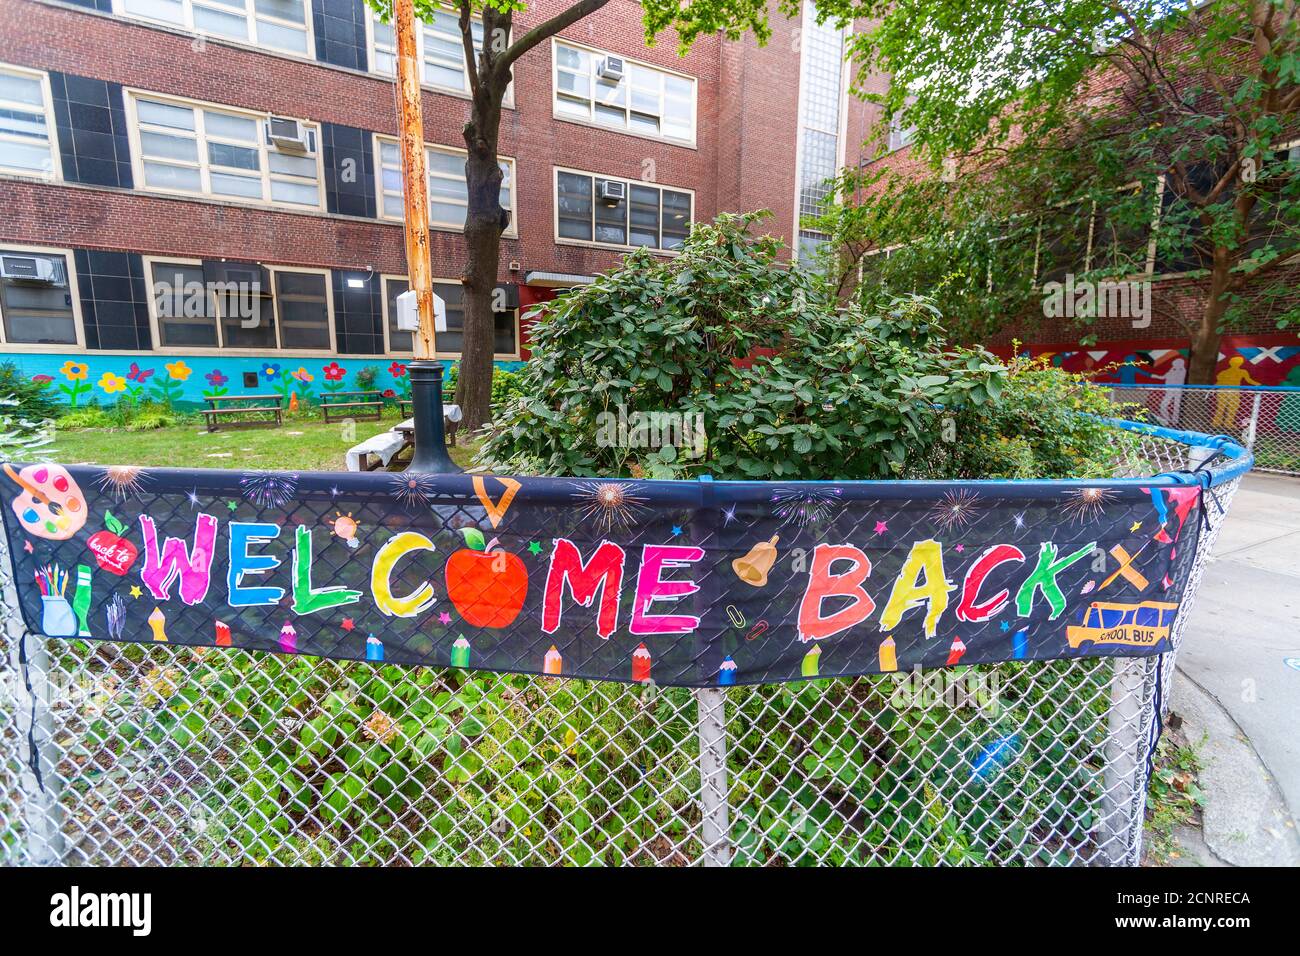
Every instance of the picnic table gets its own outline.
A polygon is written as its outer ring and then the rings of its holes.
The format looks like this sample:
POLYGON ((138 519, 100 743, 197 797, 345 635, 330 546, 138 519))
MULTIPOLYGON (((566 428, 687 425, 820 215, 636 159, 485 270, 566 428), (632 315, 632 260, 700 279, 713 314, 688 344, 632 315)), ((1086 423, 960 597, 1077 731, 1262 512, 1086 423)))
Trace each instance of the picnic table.
POLYGON ((204 397, 210 407, 200 411, 205 416, 207 431, 214 432, 218 430, 224 418, 254 413, 258 414, 269 413, 273 414, 273 419, 232 420, 223 423, 234 426, 257 426, 280 427, 283 423, 283 396, 274 394, 251 394, 204 397), (256 404, 222 405, 229 402, 240 403, 252 402, 256 404))
POLYGON ((384 404, 382 394, 379 390, 324 392, 320 397, 322 414, 326 422, 338 421, 350 418, 377 421, 381 419, 384 404))
MULTIPOLYGON (((458 404, 443 405, 445 432, 449 445, 454 447, 456 443, 455 438, 458 424, 463 417, 462 412, 458 404)), ((394 430, 404 435, 408 441, 413 442, 414 432, 414 417, 409 417, 395 426, 394 430)), ((407 400, 403 405, 411 404, 407 400)))
MULTIPOLYGON (((382 467, 386 467, 406 449, 414 445, 414 421, 413 417, 400 422, 388 431, 382 432, 352 447, 346 454, 347 469, 351 471, 372 471, 382 467), (378 460, 371 461, 371 456, 378 460)), ((444 406, 444 418, 453 424, 461 420, 462 414, 458 405, 444 406)))

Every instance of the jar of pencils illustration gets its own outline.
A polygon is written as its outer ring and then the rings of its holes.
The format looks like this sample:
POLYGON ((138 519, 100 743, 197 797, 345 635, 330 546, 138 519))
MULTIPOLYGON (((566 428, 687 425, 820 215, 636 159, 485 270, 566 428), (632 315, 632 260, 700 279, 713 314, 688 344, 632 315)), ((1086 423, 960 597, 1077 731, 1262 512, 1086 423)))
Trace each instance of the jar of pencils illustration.
POLYGON ((43 595, 41 599, 43 604, 42 623, 42 631, 45 636, 54 637, 76 636, 78 628, 76 617, 70 604, 62 595, 43 595))
POLYGON ((46 636, 55 637, 76 636, 78 629, 78 622, 71 605, 65 597, 68 581, 68 573, 57 566, 47 565, 36 572, 35 577, 40 588, 43 608, 42 615, 42 631, 46 636))

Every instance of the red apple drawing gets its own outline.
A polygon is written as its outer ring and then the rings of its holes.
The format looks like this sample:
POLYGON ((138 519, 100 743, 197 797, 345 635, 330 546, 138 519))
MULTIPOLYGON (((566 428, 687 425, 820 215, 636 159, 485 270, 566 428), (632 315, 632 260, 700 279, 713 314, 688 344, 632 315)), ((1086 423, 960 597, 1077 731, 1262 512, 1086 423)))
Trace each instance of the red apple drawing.
POLYGON ((138 556, 138 548, 123 536, 126 530, 125 526, 110 512, 106 512, 104 521, 106 528, 92 535, 88 541, 88 546, 95 555, 96 561, 100 568, 121 576, 126 574, 138 556))
POLYGON ((449 598, 464 620, 473 627, 504 628, 514 621, 523 607, 527 590, 527 570, 519 556, 495 548, 497 538, 484 545, 484 535, 476 528, 465 528, 461 530, 468 546, 453 553, 445 564, 445 575, 449 598))

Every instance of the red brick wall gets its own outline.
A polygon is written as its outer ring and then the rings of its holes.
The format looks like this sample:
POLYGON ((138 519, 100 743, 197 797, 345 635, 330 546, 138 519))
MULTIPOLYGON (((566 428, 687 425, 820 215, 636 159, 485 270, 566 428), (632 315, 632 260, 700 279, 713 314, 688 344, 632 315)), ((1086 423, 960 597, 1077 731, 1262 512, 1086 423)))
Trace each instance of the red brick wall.
MULTIPOLYGON (((638 4, 631 0, 613 0, 605 9, 565 31, 564 36, 693 75, 698 79, 697 149, 554 120, 551 102, 551 44, 530 51, 515 67, 515 109, 503 113, 500 151, 517 159, 519 239, 503 242, 501 280, 518 280, 530 269, 588 274, 615 266, 619 253, 554 244, 552 165, 564 165, 638 180, 652 168, 656 182, 695 189, 697 219, 711 218, 717 212, 715 131, 720 42, 716 36, 702 36, 686 59, 676 56, 676 36, 664 36, 655 47, 645 48, 638 4), (521 274, 507 272, 509 260, 521 262, 521 274)), ((393 83, 359 73, 270 55, 208 40, 205 52, 195 52, 190 37, 128 21, 29 0, 2 0, 5 28, 0 34, 0 61, 96 78, 159 92, 394 134, 393 83)), ((256 258, 272 262, 405 272, 401 227, 377 222, 154 197, 135 192, 0 180, 0 239, 159 253, 256 258)), ((427 140, 458 147, 469 106, 464 98, 427 92, 422 102, 427 140)), ((458 276, 462 260, 459 233, 433 233, 434 270, 438 276, 458 276)), ((516 32, 565 6, 560 0, 540 0, 517 20, 516 32)))

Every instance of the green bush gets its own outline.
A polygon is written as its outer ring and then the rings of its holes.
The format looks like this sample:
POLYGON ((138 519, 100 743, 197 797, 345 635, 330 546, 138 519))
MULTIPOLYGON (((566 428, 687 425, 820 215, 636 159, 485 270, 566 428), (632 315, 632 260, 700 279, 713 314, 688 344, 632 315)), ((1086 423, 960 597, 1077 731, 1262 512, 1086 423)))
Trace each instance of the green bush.
POLYGON ((119 426, 123 423, 121 417, 113 411, 102 408, 93 404, 68 410, 57 419, 57 427, 62 430, 80 430, 94 428, 109 428, 119 426))
POLYGON ((728 479, 843 479, 1096 476, 1114 468, 1119 450, 1112 428, 1079 412, 1104 413, 1106 400, 1089 394, 1078 378, 1058 370, 1014 362, 1007 368, 982 348, 954 348, 945 341, 938 311, 926 297, 879 295, 841 307, 816 276, 783 261, 778 240, 748 234, 757 216, 722 216, 712 225, 696 225, 679 256, 665 262, 642 250, 628 256, 623 267, 547 304, 534 327, 533 354, 497 411, 484 455, 495 468, 533 473, 666 477, 701 472, 728 479), (702 422, 707 440, 694 447, 625 447, 636 442, 610 440, 611 423, 664 411, 702 422))
POLYGON ((17 403, 9 408, 16 418, 37 422, 55 419, 58 415, 60 405, 51 396, 48 383, 43 384, 35 381, 23 374, 13 362, 0 363, 0 395, 12 398, 17 403))

